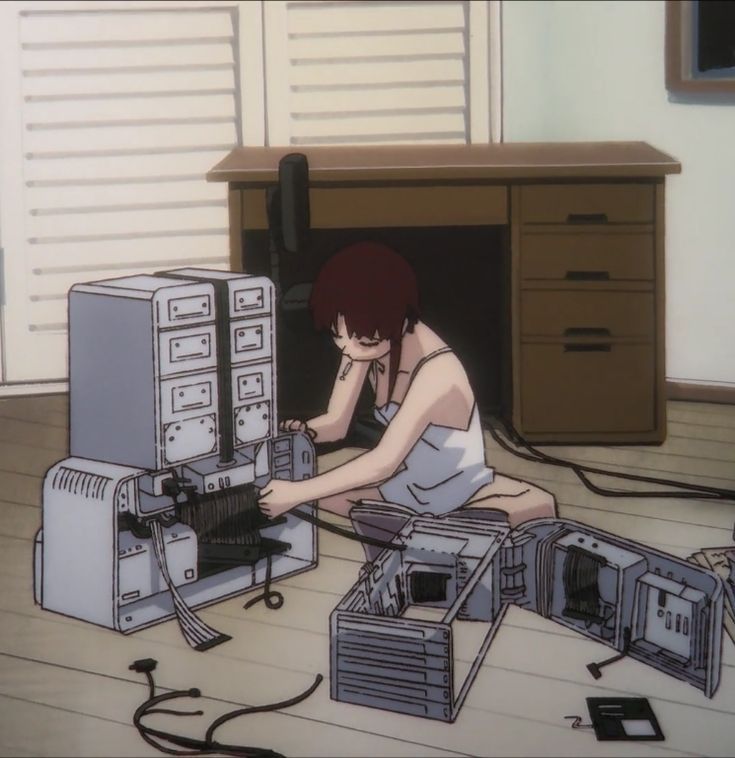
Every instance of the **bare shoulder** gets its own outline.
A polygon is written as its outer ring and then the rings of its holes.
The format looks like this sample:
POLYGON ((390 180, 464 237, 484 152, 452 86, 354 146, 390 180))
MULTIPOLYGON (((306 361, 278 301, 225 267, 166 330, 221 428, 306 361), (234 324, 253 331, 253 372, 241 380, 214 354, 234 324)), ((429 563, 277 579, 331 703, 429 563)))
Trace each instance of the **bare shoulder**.
POLYGON ((442 352, 438 352, 434 355, 429 354, 418 368, 414 378, 418 381, 420 377, 423 382, 429 382, 447 390, 463 386, 467 383, 467 377, 463 365, 455 353, 448 348, 441 348, 442 352))
POLYGON ((449 351, 429 358, 417 371, 407 397, 411 397, 413 402, 424 406, 427 422, 458 429, 467 429, 474 404, 474 396, 465 371, 458 357, 449 351))

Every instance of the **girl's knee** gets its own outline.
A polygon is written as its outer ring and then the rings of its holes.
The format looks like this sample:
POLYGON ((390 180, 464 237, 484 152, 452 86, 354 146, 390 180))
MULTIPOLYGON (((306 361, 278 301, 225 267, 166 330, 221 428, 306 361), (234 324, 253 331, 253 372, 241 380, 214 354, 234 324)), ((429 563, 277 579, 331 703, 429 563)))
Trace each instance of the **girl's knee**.
POLYGON ((514 503, 508 502, 507 509, 510 524, 513 528, 527 521, 545 518, 557 518, 556 500, 552 494, 534 485, 529 485, 529 489, 514 503))
POLYGON ((349 500, 345 494, 341 494, 323 498, 318 501, 318 507, 322 510, 330 512, 339 515, 347 517, 351 508, 354 503, 349 500))
POLYGON ((536 518, 557 518, 557 508, 555 496, 547 491, 539 488, 538 492, 539 494, 538 500, 536 508, 539 514, 536 518))

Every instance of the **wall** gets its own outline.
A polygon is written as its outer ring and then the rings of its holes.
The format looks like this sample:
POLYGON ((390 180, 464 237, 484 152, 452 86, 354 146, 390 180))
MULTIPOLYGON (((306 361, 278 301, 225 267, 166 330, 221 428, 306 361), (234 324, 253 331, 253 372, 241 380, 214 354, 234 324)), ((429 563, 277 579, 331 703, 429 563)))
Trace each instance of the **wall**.
POLYGON ((681 103, 670 98, 664 84, 664 2, 570 2, 505 0, 503 7, 504 140, 509 141, 551 141, 642 140, 675 157, 682 163, 682 174, 667 177, 667 376, 674 381, 710 382, 735 385, 735 288, 735 99, 730 103, 681 103))

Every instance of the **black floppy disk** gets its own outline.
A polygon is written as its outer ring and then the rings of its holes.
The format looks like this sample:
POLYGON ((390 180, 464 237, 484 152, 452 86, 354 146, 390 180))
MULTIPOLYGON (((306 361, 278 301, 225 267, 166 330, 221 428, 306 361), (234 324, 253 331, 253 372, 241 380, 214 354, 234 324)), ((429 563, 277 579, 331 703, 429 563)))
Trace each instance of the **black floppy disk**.
POLYGON ((661 741, 665 739, 655 715, 652 710, 649 702, 646 698, 608 697, 586 698, 590 715, 597 739, 601 741, 620 740, 628 740, 661 741))

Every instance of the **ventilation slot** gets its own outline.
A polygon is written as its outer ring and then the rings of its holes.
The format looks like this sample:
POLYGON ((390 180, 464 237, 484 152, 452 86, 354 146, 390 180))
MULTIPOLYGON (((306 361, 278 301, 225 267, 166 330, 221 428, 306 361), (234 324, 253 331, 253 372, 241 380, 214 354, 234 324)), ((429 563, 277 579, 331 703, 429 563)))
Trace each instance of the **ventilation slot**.
POLYGON ((104 499, 106 488, 110 481, 109 477, 81 471, 62 466, 57 471, 54 476, 53 483, 54 490, 61 491, 91 499, 100 500, 104 499))

